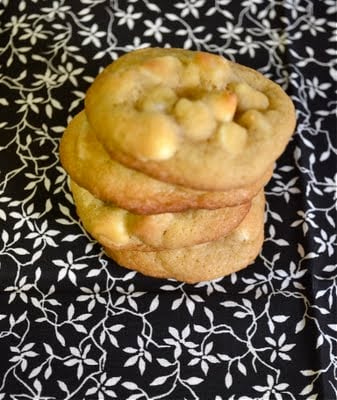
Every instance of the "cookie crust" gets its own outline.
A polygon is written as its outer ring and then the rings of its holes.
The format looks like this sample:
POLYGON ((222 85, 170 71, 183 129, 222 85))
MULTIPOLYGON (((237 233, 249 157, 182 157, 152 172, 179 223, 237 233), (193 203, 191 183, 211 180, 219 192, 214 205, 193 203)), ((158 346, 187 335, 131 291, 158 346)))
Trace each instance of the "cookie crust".
POLYGON ((223 191, 253 184, 283 152, 295 128, 295 115, 293 103, 281 87, 254 70, 211 54, 180 49, 161 49, 154 48, 140 50, 126 54, 106 68, 96 79, 87 92, 85 103, 85 108, 89 121, 99 140, 112 158, 129 167, 140 171, 160 180, 200 190, 218 190, 223 191), (155 88, 173 90, 176 100, 174 105, 167 104, 163 96, 155 97, 154 108, 144 108, 145 95, 155 88), (223 111, 220 118, 217 110, 218 105, 223 111), (216 97, 216 107, 209 99, 216 97), (238 100, 233 110, 233 97, 238 100), (233 96, 223 100, 227 92, 233 96))

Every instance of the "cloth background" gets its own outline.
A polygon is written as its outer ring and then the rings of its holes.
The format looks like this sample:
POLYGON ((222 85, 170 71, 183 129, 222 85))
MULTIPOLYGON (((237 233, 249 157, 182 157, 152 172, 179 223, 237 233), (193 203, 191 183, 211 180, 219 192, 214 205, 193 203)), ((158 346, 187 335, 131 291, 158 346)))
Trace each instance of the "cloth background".
POLYGON ((215 0, 142 1, 92 0, 2 0, 0 7, 0 350, 0 399, 174 399, 240 400, 249 399, 337 399, 336 379, 337 361, 336 168, 336 5, 335 0, 215 0), (275 173, 266 189, 267 203, 264 247, 254 265, 241 272, 216 281, 191 285, 145 277, 117 266, 103 254, 101 247, 86 234, 78 221, 58 154, 59 140, 68 121, 82 109, 85 92, 98 72, 118 56, 132 49, 149 45, 180 47, 210 51, 257 69, 283 86, 294 102, 297 110, 297 129, 285 152, 277 162, 275 173))

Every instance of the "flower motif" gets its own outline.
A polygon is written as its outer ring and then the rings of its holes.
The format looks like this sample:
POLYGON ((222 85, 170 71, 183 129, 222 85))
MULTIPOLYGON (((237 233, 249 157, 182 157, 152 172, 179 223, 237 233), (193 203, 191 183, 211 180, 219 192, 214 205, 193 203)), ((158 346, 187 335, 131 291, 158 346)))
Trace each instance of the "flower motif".
POLYGON ((22 106, 18 109, 18 112, 25 112, 29 109, 36 113, 39 113, 39 109, 37 105, 35 104, 39 104, 43 102, 45 100, 41 97, 38 97, 34 98, 33 93, 29 92, 26 97, 24 97, 20 99, 15 100, 15 104, 16 103, 22 106))
POLYGON ((290 194, 296 194, 301 192, 299 188, 295 187, 295 184, 298 179, 298 177, 296 177, 292 179, 287 183, 286 183, 280 180, 275 181, 276 186, 274 186, 271 190, 274 192, 284 196, 286 202, 289 203, 290 198, 290 194))
POLYGON ((291 15, 291 17, 294 21, 295 20, 298 18, 298 14, 300 13, 304 13, 306 10, 303 4, 302 0, 283 0, 283 6, 289 10, 291 15))
POLYGON ((104 304, 106 304, 106 299, 100 294, 101 292, 100 287, 96 282, 93 288, 94 289, 92 289, 84 287, 79 288, 86 294, 78 296, 76 300, 80 302, 89 300, 88 308, 88 312, 91 312, 97 303, 104 304))
POLYGON ((126 49, 129 51, 131 51, 137 49, 145 48, 150 46, 150 43, 144 42, 142 42, 140 38, 137 36, 136 35, 133 39, 133 43, 131 44, 126 45, 126 49))
POLYGON ((138 362, 138 366, 141 376, 144 372, 146 367, 146 361, 150 363, 152 363, 152 356, 150 352, 145 349, 143 339, 139 336, 137 336, 137 343, 139 347, 138 348, 128 347, 124 348, 123 351, 129 354, 133 355, 124 363, 124 367, 134 366, 138 362))
MULTIPOLYGON (((185 305, 191 315, 193 315, 195 310, 195 303, 200 303, 204 301, 202 297, 197 294, 188 294, 184 291, 183 291, 181 296, 175 299, 172 304, 171 308, 172 310, 176 310, 177 309, 183 305, 185 305)), ((165 285, 166 290, 171 290, 173 289, 169 289, 171 285, 165 285)))
POLYGON ((324 18, 317 18, 313 15, 310 15, 304 23, 300 25, 300 30, 305 31, 309 30, 309 31, 312 36, 316 36, 318 32, 325 32, 325 26, 327 22, 328 21, 324 18))
POLYGON ((246 36, 244 41, 238 41, 237 43, 240 49, 239 52, 241 54, 247 53, 248 52, 251 58, 255 57, 255 49, 259 48, 259 46, 253 39, 249 34, 248 36, 246 36))
POLYGON ((296 270, 296 264, 292 261, 291 260, 289 270, 287 270, 279 269, 275 270, 275 278, 282 281, 281 287, 281 291, 285 289, 292 283, 295 288, 298 289, 305 289, 301 282, 296 281, 298 280, 304 276, 307 271, 306 269, 300 270, 301 269, 296 270))
POLYGON ((314 99, 317 95, 323 98, 327 98, 325 91, 331 87, 331 83, 320 83, 317 77, 316 76, 311 79, 306 79, 306 83, 309 89, 309 92, 308 92, 310 99, 314 99))
POLYGON ((90 43, 92 43, 98 48, 102 47, 99 38, 106 36, 106 32, 100 31, 98 31, 98 26, 95 22, 90 28, 89 30, 82 30, 78 31, 79 35, 83 36, 86 38, 82 41, 82 45, 85 46, 89 44, 90 43))
POLYGON ((26 293, 25 292, 29 291, 33 286, 32 284, 28 284, 26 283, 27 279, 27 276, 23 276, 20 280, 17 285, 13 286, 9 286, 4 289, 6 291, 12 291, 12 292, 9 297, 8 303, 10 303, 16 298, 17 294, 24 303, 28 303, 28 297, 26 293))
POLYGON ((226 293, 226 289, 221 285, 218 283, 223 279, 222 277, 217 279, 209 281, 204 281, 199 283, 195 285, 198 288, 207 287, 207 295, 209 295, 213 293, 214 292, 219 292, 226 293))
POLYGON ((140 12, 134 12, 134 7, 133 5, 129 5, 126 10, 118 10, 115 14, 116 17, 119 18, 118 25, 122 25, 126 24, 128 28, 128 29, 132 30, 133 29, 135 24, 135 20, 141 18, 143 14, 140 12))
POLYGON ((52 73, 50 69, 48 68, 47 68, 44 74, 33 74, 34 78, 38 79, 31 84, 34 86, 45 86, 48 88, 55 86, 57 84, 58 76, 56 73, 52 73))
POLYGON ((199 18, 199 12, 198 8, 200 8, 204 6, 205 2, 205 0, 185 0, 182 2, 176 3, 174 6, 179 9, 182 10, 180 15, 183 18, 190 14, 194 16, 192 17, 199 18))
POLYGON ((60 233, 59 231, 51 229, 48 229, 48 223, 45 219, 41 225, 41 227, 37 226, 36 222, 35 224, 34 222, 34 232, 32 232, 26 235, 26 239, 35 239, 33 247, 35 248, 42 244, 51 246, 52 247, 57 247, 57 245, 54 240, 54 237, 60 233))
POLYGON ((174 359, 178 359, 182 353, 182 345, 189 349, 193 349, 199 346, 193 342, 189 340, 186 340, 191 333, 191 331, 189 325, 188 325, 181 331, 181 335, 179 332, 176 328, 170 326, 168 330, 171 336, 170 338, 165 338, 164 341, 166 344, 171 345, 175 347, 174 354, 174 359))
POLYGON ((118 306, 122 304, 126 301, 134 310, 138 310, 138 306, 135 300, 133 299, 139 297, 145 294, 145 292, 135 292, 135 288, 133 284, 130 284, 127 290, 124 290, 124 289, 120 287, 116 287, 116 291, 122 295, 116 300, 115 305, 116 306, 118 306))
POLYGON ((267 274, 266 276, 258 273, 254 273, 254 275, 255 279, 251 278, 242 278, 242 280, 246 285, 245 289, 239 293, 244 294, 256 288, 255 297, 257 299, 261 297, 263 295, 267 295, 269 290, 270 277, 267 274))
POLYGON ((7 22, 5 25, 6 28, 10 28, 12 30, 11 32, 12 36, 14 36, 18 33, 19 29, 23 28, 27 28, 31 25, 25 21, 28 15, 24 14, 19 17, 13 15, 10 20, 10 22, 7 22))
POLYGON ((282 53, 285 52, 286 48, 290 41, 289 42, 289 37, 287 33, 285 32, 280 33, 280 32, 274 29, 270 31, 270 38, 266 40, 265 44, 269 45, 267 46, 273 49, 279 49, 282 53))
POLYGON ((38 356, 38 352, 37 354, 36 352, 31 350, 35 345, 35 343, 29 343, 20 348, 16 346, 11 346, 10 349, 15 355, 8 361, 12 362, 17 363, 20 365, 22 371, 25 371, 28 365, 28 361, 30 357, 31 358, 38 356))
POLYGON ((95 396, 98 400, 103 400, 107 397, 104 396, 112 397, 116 398, 117 396, 115 392, 111 389, 114 386, 120 381, 121 377, 115 377, 107 378, 107 374, 104 372, 96 382, 96 386, 89 389, 86 391, 85 396, 97 395, 95 396))
POLYGON ((87 264, 81 263, 74 263, 73 254, 71 251, 68 251, 66 256, 67 260, 66 262, 62 260, 58 259, 52 261, 54 265, 55 265, 61 268, 58 274, 58 281, 59 281, 63 280, 67 275, 69 279, 74 285, 77 285, 77 282, 76 275, 73 270, 81 270, 87 267, 87 264))
POLYGON ((69 367, 77 365, 77 375, 78 379, 83 375, 84 369, 84 365, 93 366, 98 364, 95 360, 87 357, 91 347, 89 343, 84 349, 83 351, 77 348, 72 346, 69 348, 71 355, 64 363, 64 365, 69 366, 69 367))
POLYGON ((22 210, 22 214, 16 211, 11 212, 9 215, 13 218, 17 220, 18 221, 14 224, 13 229, 16 230, 20 228, 26 223, 29 230, 34 230, 34 223, 31 221, 39 217, 39 213, 38 212, 34 212, 34 204, 30 204, 27 208, 22 210))
POLYGON ((283 393, 289 386, 289 384, 284 383, 280 383, 276 384, 274 379, 271 375, 267 375, 267 386, 263 386, 257 385, 253 386, 254 390, 255 390, 260 393, 264 393, 264 394, 261 398, 261 400, 273 400, 271 399, 282 400, 284 397, 280 394, 283 393))
POLYGON ((305 212, 301 210, 297 212, 297 216, 298 214, 301 218, 295 221, 291 224, 291 227, 296 227, 300 225, 302 225, 303 233, 305 236, 308 231, 309 227, 309 225, 315 228, 319 227, 318 226, 314 220, 316 216, 312 211, 313 210, 309 210, 305 212))
POLYGON ((35 45, 36 44, 38 39, 47 39, 47 37, 46 33, 42 31, 44 25, 40 24, 33 29, 31 27, 24 29, 25 33, 19 37, 20 40, 24 40, 29 39, 30 43, 33 45, 35 45))
POLYGON ((207 375, 209 368, 209 363, 218 363, 220 362, 214 355, 210 354, 213 348, 213 344, 211 341, 210 343, 206 344, 201 351, 198 351, 194 349, 190 349, 187 351, 195 357, 188 363, 189 366, 193 366, 198 364, 200 363, 201 364, 201 368, 204 374, 207 375))
POLYGON ((63 82, 69 79, 71 83, 75 86, 78 86, 77 75, 80 75, 84 69, 82 68, 78 68, 74 69, 74 67, 72 63, 68 61, 65 67, 63 65, 59 65, 59 70, 62 75, 59 78, 60 81, 63 82))
MULTIPOLYGON (((192 37, 196 36, 205 30, 205 27, 200 25, 192 28, 188 28, 186 27, 179 29, 176 31, 176 35, 181 36, 187 37, 184 43, 184 48, 187 49, 192 47, 193 43, 192 37)), ((203 39, 204 43, 208 42, 212 39, 212 34, 208 33, 203 39)))
POLYGON ((144 33, 144 36, 153 36, 157 41, 161 43, 162 41, 162 33, 169 33, 171 29, 165 28, 167 27, 162 26, 163 22, 162 18, 158 17, 155 21, 155 22, 150 21, 152 20, 145 20, 144 23, 148 28, 144 33))
POLYGON ((49 21, 53 20, 57 17, 64 19, 66 18, 66 14, 70 9, 71 11, 71 6, 67 6, 63 5, 58 1, 53 1, 52 6, 53 7, 42 7, 41 10, 42 12, 47 14, 47 17, 49 21))
POLYGON ((337 235, 336 234, 332 234, 329 238, 325 230, 321 229, 320 234, 321 232, 321 237, 320 237, 315 236, 313 240, 321 246, 317 249, 318 253, 322 253, 327 251, 329 256, 332 256, 334 252, 334 246, 336 246, 336 239, 337 235))
POLYGON ((266 336, 265 341, 273 347, 268 347, 268 349, 272 349, 272 352, 270 358, 270 362, 274 362, 277 357, 279 357, 282 359, 287 361, 291 361, 291 359, 288 354, 285 353, 289 351, 296 346, 294 345, 296 344, 285 344, 286 339, 286 335, 284 332, 279 338, 277 341, 271 337, 267 337, 266 336))
POLYGON ((240 40, 240 36, 243 31, 243 28, 240 26, 236 26, 232 23, 228 21, 225 22, 227 23, 223 26, 217 28, 220 33, 221 33, 220 38, 225 39, 231 39, 240 40))

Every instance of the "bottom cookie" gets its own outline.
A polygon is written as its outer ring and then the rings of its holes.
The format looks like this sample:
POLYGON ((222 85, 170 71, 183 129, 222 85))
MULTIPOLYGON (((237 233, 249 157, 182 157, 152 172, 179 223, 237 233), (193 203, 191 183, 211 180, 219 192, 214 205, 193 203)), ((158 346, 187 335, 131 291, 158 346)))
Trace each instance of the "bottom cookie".
POLYGON ((264 208, 265 204, 264 195, 262 191, 253 201, 251 209, 245 218, 237 228, 229 235, 219 240, 199 245, 178 249, 147 252, 128 250, 117 250, 109 248, 105 248, 106 254, 122 266, 135 270, 149 276, 160 278, 170 278, 189 283, 195 283, 213 279, 228 275, 246 267, 256 258, 260 251, 264 240, 264 208))

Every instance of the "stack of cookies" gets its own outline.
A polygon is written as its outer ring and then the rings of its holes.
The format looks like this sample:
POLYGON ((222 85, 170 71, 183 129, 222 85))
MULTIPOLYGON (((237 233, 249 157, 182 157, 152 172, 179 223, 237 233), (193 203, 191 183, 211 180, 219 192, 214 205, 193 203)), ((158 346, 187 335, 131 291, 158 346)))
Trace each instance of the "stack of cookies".
POLYGON ((280 87, 255 71, 211 54, 178 49, 162 49, 154 48, 135 51, 121 57, 101 72, 88 90, 85 100, 85 109, 71 121, 61 140, 60 153, 62 164, 70 176, 70 184, 78 214, 86 230, 103 246, 107 254, 121 265, 154 277, 170 278, 192 283, 224 276, 245 267, 253 261, 260 251, 263 241, 264 210, 265 202, 263 188, 271 177, 273 165, 284 149, 294 129, 295 116, 292 102, 280 87))

